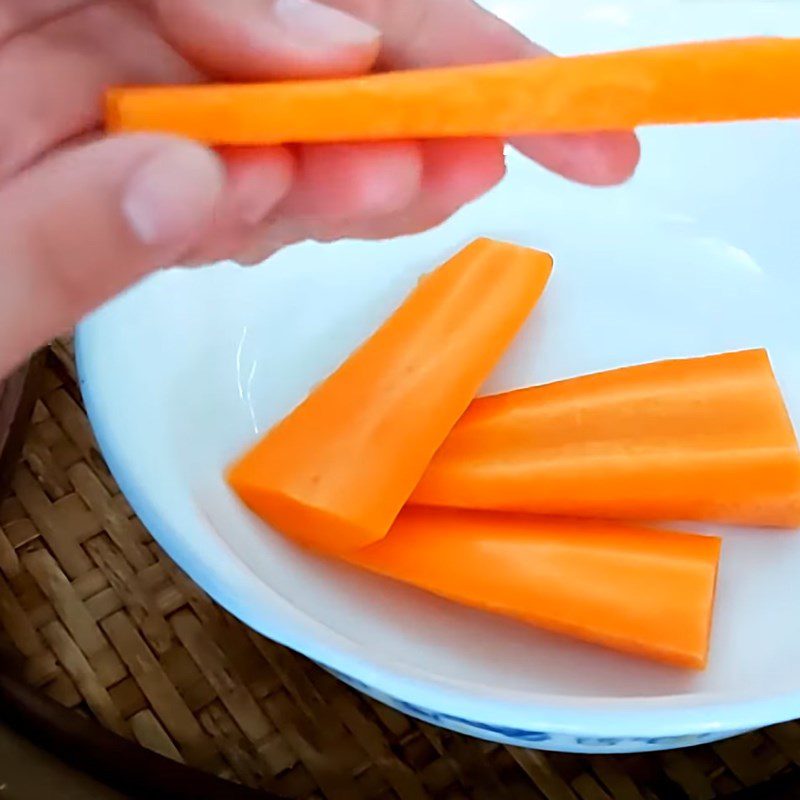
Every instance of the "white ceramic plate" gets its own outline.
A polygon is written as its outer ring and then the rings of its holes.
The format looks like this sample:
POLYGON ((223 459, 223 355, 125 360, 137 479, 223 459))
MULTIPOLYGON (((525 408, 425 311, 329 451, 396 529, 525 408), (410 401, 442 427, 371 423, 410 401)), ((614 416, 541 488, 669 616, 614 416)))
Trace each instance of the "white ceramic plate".
MULTIPOLYGON (((513 155, 505 184, 434 232, 393 242, 299 246, 248 272, 226 264, 199 271, 170 271, 148 281, 93 315, 80 329, 78 350, 84 393, 103 451, 137 512, 167 551, 214 598, 262 633, 307 654, 366 691, 402 709, 453 728, 511 743, 593 752, 660 748, 692 743, 800 715, 800 536, 759 531, 727 531, 709 670, 700 676, 644 663, 472 611, 301 553, 245 512, 224 485, 221 471, 254 437, 284 415, 398 305, 417 277, 478 234, 510 239, 553 251, 557 265, 547 297, 485 389, 494 391, 626 364, 756 346, 768 347, 795 420, 800 420, 800 125, 788 122, 644 131, 644 161, 635 179, 621 189, 599 190, 572 185, 513 155)), ((499 0, 489 5, 558 53, 728 35, 800 33, 800 8, 783 2, 549 2, 537 0, 499 0)))

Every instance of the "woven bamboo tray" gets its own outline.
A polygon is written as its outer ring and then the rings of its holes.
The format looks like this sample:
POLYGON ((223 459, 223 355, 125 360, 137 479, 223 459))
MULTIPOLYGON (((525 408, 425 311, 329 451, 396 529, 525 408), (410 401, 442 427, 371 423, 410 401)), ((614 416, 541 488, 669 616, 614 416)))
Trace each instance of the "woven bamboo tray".
POLYGON ((800 763, 800 723, 786 724, 718 744, 661 754, 597 757, 546 754, 480 742, 417 722, 361 696, 302 658, 253 633, 212 602, 158 548, 122 496, 98 452, 80 399, 70 342, 59 342, 50 350, 23 455, 0 499, 0 622, 24 659, 26 680, 48 696, 151 750, 231 780, 302 800, 498 800, 516 798, 559 800, 714 800, 762 783, 800 763))

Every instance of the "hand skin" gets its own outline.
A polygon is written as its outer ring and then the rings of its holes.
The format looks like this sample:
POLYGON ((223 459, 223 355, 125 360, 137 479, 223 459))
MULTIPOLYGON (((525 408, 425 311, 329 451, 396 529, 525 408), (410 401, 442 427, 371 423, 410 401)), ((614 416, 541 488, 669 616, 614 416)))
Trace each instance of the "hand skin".
MULTIPOLYGON (((88 0, 4 0, 0 10, 0 329, 0 377, 34 349, 66 329, 99 304, 149 272, 176 263, 202 263, 226 257, 256 263, 286 245, 307 239, 386 238, 431 228, 496 184, 504 174, 503 141, 488 139, 256 148, 214 152, 187 141, 158 135, 103 136, 100 97, 110 85, 357 75, 371 71, 544 56, 546 52, 469 0, 88 0)), ((623 182, 635 171, 640 149, 633 133, 599 133, 594 135, 530 137, 512 142, 521 152, 564 177, 593 186, 623 182)))

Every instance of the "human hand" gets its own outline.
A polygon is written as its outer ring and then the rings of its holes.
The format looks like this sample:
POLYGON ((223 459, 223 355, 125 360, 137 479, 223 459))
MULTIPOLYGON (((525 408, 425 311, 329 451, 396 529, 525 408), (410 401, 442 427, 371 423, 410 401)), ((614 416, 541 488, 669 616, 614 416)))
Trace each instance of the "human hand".
MULTIPOLYGON (((5 0, 0 12, 0 274, 0 376, 34 348, 149 271, 172 264, 236 257, 244 261, 260 260, 282 246, 305 239, 384 238, 430 228, 493 186, 504 175, 503 142, 490 139, 257 148, 215 153, 196 144, 161 136, 103 137, 100 97, 108 85, 351 75, 378 69, 405 68, 528 57, 545 52, 468 0, 135 0, 5 0)), ((513 142, 522 152, 565 177, 595 185, 618 183, 632 174, 638 160, 639 146, 633 133, 533 137, 513 142)))

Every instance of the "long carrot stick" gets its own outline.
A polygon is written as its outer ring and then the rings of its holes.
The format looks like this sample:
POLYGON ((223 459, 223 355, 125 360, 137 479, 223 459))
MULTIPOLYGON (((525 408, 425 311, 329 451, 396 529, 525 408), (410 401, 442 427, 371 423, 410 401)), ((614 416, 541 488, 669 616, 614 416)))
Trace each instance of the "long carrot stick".
POLYGON ((109 91, 107 99, 107 125, 111 131, 151 131, 179 134, 215 145, 248 145, 306 142, 478 136, 630 129, 645 125, 800 117, 800 39, 760 38, 687 44, 567 58, 542 58, 507 63, 388 73, 347 79, 240 85, 214 85, 183 87, 120 88, 109 91))
POLYGON ((416 504, 524 511, 541 514, 648 520, 687 520, 787 527, 800 526, 800 449, 766 352, 754 350, 696 359, 661 362, 596 374, 477 400, 470 407, 435 456, 411 500, 416 504))
POLYGON ((721 542, 717 538, 634 528, 615 523, 556 521, 493 513, 421 508, 404 510, 386 539, 347 557, 351 563, 382 575, 397 579, 463 604, 506 615, 552 631, 679 666, 701 669, 706 666, 721 542))
POLYGON ((425 278, 394 315, 332 375, 230 470, 228 480, 244 502, 275 528, 310 547, 329 552, 349 551, 384 537, 432 457, 524 322, 546 286, 553 260, 545 253, 481 238, 425 278))

